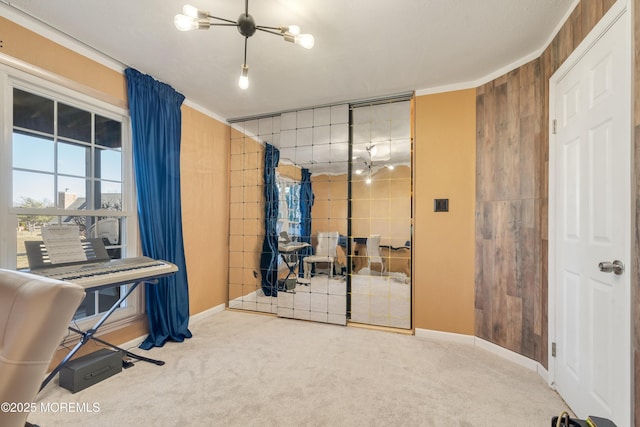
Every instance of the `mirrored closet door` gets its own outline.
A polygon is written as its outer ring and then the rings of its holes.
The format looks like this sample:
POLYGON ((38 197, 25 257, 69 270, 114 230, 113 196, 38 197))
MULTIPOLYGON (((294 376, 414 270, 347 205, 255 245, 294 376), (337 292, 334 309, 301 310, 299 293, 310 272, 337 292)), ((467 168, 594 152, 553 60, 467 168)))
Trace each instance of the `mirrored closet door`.
POLYGON ((232 124, 230 174, 231 188, 230 225, 229 308, 275 313, 279 316, 345 325, 349 317, 356 322, 410 329, 411 285, 411 151, 409 102, 387 102, 383 104, 350 106, 346 104, 294 111, 257 119, 237 121, 232 124))
POLYGON ((301 175, 300 202, 291 203, 297 195, 295 191, 287 194, 289 209, 289 235, 279 234, 280 248, 280 257, 283 261, 285 275, 283 291, 278 293, 278 316, 346 325, 347 298, 346 291, 347 195, 348 145, 349 130, 347 104, 285 113, 281 115, 280 164, 281 176, 288 170, 301 175), (291 215, 291 210, 297 205, 301 207, 299 215, 291 215))
POLYGON ((346 293, 348 160, 349 144, 348 105, 341 105, 295 111, 261 119, 238 122, 233 125, 231 157, 230 272, 229 308, 276 313, 280 316, 346 325, 347 301, 346 293))
POLYGON ((350 182, 350 235, 352 243, 350 286, 350 321, 406 329, 411 328, 411 262, 412 206, 411 131, 411 105, 409 100, 391 100, 378 103, 352 105, 352 159, 350 182))
POLYGON ((251 120, 233 124, 231 133, 230 178, 229 297, 229 308, 273 313, 277 311, 277 295, 266 280, 263 287, 261 268, 262 249, 265 239, 265 207, 268 203, 265 199, 265 158, 268 146, 279 141, 279 117, 271 117, 258 120, 251 120))

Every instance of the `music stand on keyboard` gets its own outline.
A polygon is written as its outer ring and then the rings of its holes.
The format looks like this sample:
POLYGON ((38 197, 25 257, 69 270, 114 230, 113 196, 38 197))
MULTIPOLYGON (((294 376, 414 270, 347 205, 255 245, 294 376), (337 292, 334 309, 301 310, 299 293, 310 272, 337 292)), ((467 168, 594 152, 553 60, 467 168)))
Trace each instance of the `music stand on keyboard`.
MULTIPOLYGON (((139 277, 134 280, 123 278, 95 286, 87 286, 86 290, 97 291, 105 288, 127 284, 131 284, 126 291, 97 322, 93 327, 85 332, 69 326, 69 330, 81 335, 81 339, 76 345, 44 380, 41 386, 40 391, 48 384, 69 360, 78 352, 81 347, 91 340, 121 351, 126 355, 132 358, 162 366, 166 362, 141 356, 95 337, 96 332, 111 315, 141 283, 156 284, 159 278, 174 274, 178 267, 170 263, 166 263, 171 271, 164 271, 150 272, 146 277, 139 277)), ((82 242, 87 257, 87 262, 71 263, 52 265, 48 257, 44 242, 30 241, 25 242, 31 273, 45 275, 59 267, 65 268, 74 265, 84 266, 88 263, 109 263, 110 259, 101 239, 88 239, 82 242)), ((121 260, 113 260, 117 262, 121 260)))

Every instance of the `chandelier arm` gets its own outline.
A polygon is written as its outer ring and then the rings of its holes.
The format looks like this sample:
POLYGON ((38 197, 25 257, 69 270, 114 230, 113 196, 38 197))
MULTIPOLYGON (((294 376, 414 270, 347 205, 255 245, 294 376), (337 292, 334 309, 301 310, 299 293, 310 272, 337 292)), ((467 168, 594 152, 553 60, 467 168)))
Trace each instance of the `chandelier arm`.
POLYGON ((265 26, 256 26, 257 29, 265 29, 281 31, 281 27, 265 26))
MULTIPOLYGON (((207 14, 207 18, 212 19, 213 19, 237 25, 237 21, 235 21, 219 17, 214 16, 209 14, 207 14)), ((222 24, 217 24, 211 23, 211 25, 220 25, 222 24)))
POLYGON ((249 15, 248 12, 248 0, 245 0, 245 15, 249 16, 247 15, 249 15))
POLYGON ((227 26, 236 27, 239 25, 236 23, 209 23, 210 26, 227 26))
POLYGON ((273 27, 256 26, 256 29, 267 33, 272 34, 279 36, 284 37, 284 34, 280 32, 272 31, 273 30, 269 29, 273 27))
POLYGON ((247 53, 248 37, 245 36, 244 51, 244 56, 243 65, 246 66, 247 62, 247 53))

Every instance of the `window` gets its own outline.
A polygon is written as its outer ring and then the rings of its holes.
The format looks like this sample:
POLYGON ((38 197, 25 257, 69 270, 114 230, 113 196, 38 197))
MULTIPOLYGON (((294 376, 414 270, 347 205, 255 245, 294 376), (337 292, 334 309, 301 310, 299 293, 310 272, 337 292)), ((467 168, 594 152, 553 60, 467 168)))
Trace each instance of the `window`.
MULTIPOLYGON (((42 240, 41 230, 43 226, 71 224, 79 227, 81 238, 102 238, 112 259, 135 254, 134 247, 129 248, 127 243, 137 241, 135 234, 136 215, 131 192, 131 153, 128 141, 128 119, 124 111, 80 95, 75 96, 67 91, 58 92, 46 84, 42 87, 9 80, 4 94, 12 99, 4 105, 13 105, 8 115, 11 141, 3 141, 2 151, 11 155, 10 171, 2 170, 2 193, 9 194, 10 205, 0 218, 4 222, 2 230, 15 229, 15 235, 2 240, 9 242, 3 250, 7 255, 1 259, 2 268, 29 269, 24 242, 28 240, 42 240)), ((108 310, 126 290, 126 285, 89 292, 73 319, 79 321, 90 318, 108 310)), ((129 298, 109 320, 117 320, 140 312, 136 298, 129 298)))
POLYGON ((301 219, 302 217, 300 207, 300 183, 277 174, 276 178, 279 194, 279 202, 278 213, 277 232, 286 231, 292 239, 301 235, 301 219))

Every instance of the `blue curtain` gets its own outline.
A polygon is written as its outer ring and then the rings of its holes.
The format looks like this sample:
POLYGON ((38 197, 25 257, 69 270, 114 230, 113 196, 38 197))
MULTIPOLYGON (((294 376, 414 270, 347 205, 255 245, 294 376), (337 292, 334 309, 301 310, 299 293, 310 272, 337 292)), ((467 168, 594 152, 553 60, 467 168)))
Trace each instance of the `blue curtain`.
MULTIPOLYGON (((314 195, 312 189, 311 178, 311 174, 309 170, 303 167, 300 188, 300 200, 301 226, 300 241, 302 242, 311 243, 311 213, 314 202, 314 195)), ((311 246, 306 248, 305 248, 299 252, 299 276, 303 278, 303 260, 305 256, 312 255, 313 250, 311 246)))
POLYGON ((265 216, 265 234, 260 262, 261 278, 262 290, 266 296, 277 296, 278 250, 278 242, 277 223, 278 215, 279 193, 276 180, 276 170, 279 160, 279 150, 267 142, 266 146, 264 162, 264 184, 265 216))
POLYGON ((171 276, 160 279, 158 284, 145 284, 145 295, 150 334, 139 348, 146 349, 162 346, 168 341, 181 342, 192 336, 188 328, 189 314, 189 302, 187 277, 183 243, 181 208, 180 179, 181 107, 185 97, 168 85, 154 80, 151 76, 145 75, 134 69, 128 68, 125 72, 127 83, 128 100, 131 119, 133 155, 138 202, 139 228, 143 254, 154 259, 170 261, 178 266, 179 271, 171 276))

